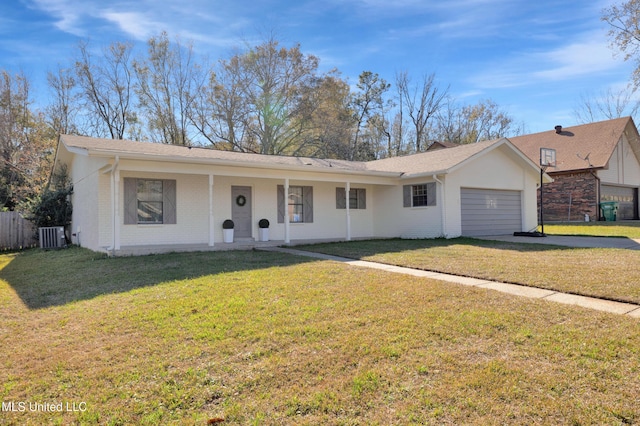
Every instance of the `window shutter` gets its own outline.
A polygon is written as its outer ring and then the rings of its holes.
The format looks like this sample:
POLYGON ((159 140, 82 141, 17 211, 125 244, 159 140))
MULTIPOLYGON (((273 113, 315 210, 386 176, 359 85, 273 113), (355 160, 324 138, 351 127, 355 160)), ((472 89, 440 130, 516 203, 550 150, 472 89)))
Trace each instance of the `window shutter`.
POLYGON ((403 188, 403 207, 411 207, 412 205, 412 185, 404 185, 403 188))
POLYGON ((427 184, 427 206, 434 206, 437 204, 436 189, 436 184, 437 183, 433 182, 427 184))
POLYGON ((124 224, 137 224, 137 180, 134 178, 123 178, 124 190, 124 224))
POLYGON ((346 194, 345 188, 336 187, 336 209, 346 209, 346 202, 345 198, 346 194))
POLYGON ((277 185, 277 219, 278 223, 284 223, 285 219, 284 215, 285 213, 285 201, 284 186, 282 185, 277 185))
POLYGON ((366 189, 357 189, 358 209, 366 209, 366 189))
POLYGON ((177 224, 176 191, 176 180, 163 180, 163 224, 177 224))
POLYGON ((313 186, 303 186, 303 213, 304 215, 303 222, 308 223, 313 223, 313 186))

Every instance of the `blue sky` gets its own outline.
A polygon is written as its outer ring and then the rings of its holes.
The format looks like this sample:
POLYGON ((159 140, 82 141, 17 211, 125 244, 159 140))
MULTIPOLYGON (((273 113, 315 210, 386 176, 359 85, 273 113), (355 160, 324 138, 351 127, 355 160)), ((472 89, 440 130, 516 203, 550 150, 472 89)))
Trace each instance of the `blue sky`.
POLYGON ((426 74, 435 73, 440 85, 450 86, 450 93, 461 103, 472 103, 490 97, 531 132, 550 130, 557 124, 568 126, 576 123, 573 112, 583 94, 596 95, 610 88, 617 90, 628 83, 632 66, 608 47, 607 27, 600 19, 602 10, 615 0, 348 0, 137 0, 5 0, 0 3, 0 68, 25 72, 34 83, 33 91, 47 101, 46 72, 71 63, 79 40, 88 38, 92 46, 99 47, 115 41, 132 40, 141 50, 148 38, 164 31, 185 41, 192 41, 197 52, 213 60, 230 57, 234 49, 248 43, 257 44, 272 32, 286 47, 300 42, 302 52, 320 57, 322 72, 336 67, 353 85, 362 71, 373 71, 392 83, 397 72, 406 71, 416 81, 426 74))

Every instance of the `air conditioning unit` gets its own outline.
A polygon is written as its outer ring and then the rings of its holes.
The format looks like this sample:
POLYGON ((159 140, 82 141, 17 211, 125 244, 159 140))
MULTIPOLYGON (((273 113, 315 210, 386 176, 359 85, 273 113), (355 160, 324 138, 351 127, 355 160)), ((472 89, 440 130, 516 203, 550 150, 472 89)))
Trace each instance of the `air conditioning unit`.
POLYGON ((39 230, 39 234, 40 248, 47 249, 53 249, 66 247, 66 241, 64 231, 64 227, 40 227, 39 230))

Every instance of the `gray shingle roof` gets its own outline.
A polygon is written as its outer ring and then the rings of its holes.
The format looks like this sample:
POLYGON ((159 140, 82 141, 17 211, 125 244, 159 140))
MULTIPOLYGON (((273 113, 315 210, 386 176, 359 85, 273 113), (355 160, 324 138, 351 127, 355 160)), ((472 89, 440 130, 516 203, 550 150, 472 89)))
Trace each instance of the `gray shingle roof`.
POLYGON ((366 162, 271 155, 266 155, 171 145, 156 143, 106 139, 69 135, 62 135, 60 139, 67 149, 81 151, 89 155, 119 155, 123 157, 199 163, 236 164, 238 165, 262 167, 301 168, 319 171, 348 172, 352 173, 406 176, 435 173, 444 173, 484 150, 502 141, 500 140, 488 141, 429 152, 366 162))
POLYGON ((398 157, 392 157, 384 159, 372 161, 367 164, 370 169, 385 171, 401 171, 406 175, 415 175, 438 172, 447 172, 458 165, 492 146, 504 140, 494 140, 464 145, 406 156, 398 157))

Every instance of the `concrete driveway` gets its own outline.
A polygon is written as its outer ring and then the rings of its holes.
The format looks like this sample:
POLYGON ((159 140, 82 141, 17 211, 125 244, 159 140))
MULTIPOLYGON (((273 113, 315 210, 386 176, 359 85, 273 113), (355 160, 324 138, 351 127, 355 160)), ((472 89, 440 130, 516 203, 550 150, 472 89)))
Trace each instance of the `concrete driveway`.
POLYGON ((535 237, 504 235, 498 235, 496 236, 489 236, 473 237, 478 239, 491 240, 509 242, 554 245, 570 247, 589 248, 610 248, 631 249, 636 250, 640 249, 640 239, 619 238, 609 237, 594 237, 572 236, 564 236, 548 235, 545 237, 535 237))

